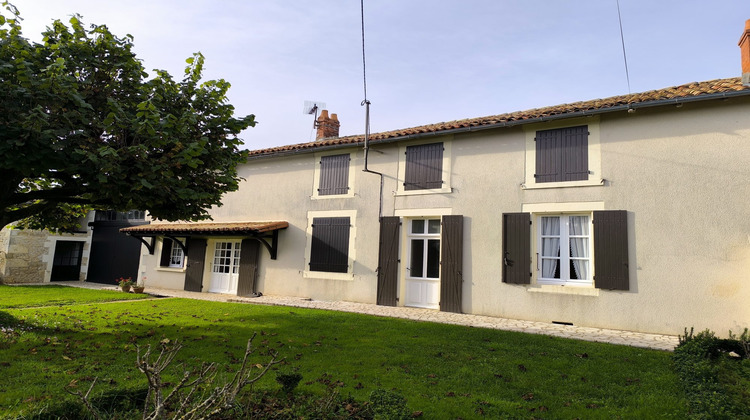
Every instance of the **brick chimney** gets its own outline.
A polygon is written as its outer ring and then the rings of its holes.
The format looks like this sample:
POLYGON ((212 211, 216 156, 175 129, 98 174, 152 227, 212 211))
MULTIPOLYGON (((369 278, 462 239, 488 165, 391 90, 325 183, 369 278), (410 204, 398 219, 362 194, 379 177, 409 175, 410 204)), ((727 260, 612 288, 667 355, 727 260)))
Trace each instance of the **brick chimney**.
POLYGON ((333 113, 329 116, 328 110, 322 110, 321 113, 316 122, 317 129, 316 140, 319 140, 332 137, 339 137, 339 132, 340 122, 338 121, 337 114, 333 113))
POLYGON ((744 33, 742 35, 738 44, 741 50, 742 72, 742 83, 747 86, 750 86, 750 19, 746 21, 744 33))

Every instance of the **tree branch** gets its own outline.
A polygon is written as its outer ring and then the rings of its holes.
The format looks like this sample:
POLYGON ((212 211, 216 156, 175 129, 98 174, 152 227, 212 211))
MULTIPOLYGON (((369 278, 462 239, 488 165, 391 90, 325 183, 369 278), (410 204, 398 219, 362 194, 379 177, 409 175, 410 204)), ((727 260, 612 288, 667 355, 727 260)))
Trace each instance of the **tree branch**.
POLYGON ((13 204, 20 204, 36 200, 42 200, 62 202, 67 202, 79 204, 91 204, 89 200, 82 202, 83 199, 79 197, 81 192, 79 189, 59 188, 52 188, 54 189, 36 190, 26 192, 9 194, 11 195, 7 198, 2 200, 2 202, 13 204))

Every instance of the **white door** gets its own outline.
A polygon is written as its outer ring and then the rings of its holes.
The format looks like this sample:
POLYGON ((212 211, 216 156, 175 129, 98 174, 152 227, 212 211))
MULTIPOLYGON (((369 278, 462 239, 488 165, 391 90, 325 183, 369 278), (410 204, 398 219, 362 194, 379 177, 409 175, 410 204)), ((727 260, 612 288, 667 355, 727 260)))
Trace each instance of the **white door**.
POLYGON ((409 221, 408 242, 408 264, 406 270, 405 288, 406 306, 439 309, 440 283, 440 219, 414 219, 409 221))
POLYGON ((215 243, 213 260, 211 270, 211 279, 209 292, 220 293, 236 294, 238 281, 238 277, 241 247, 241 241, 223 241, 215 243))

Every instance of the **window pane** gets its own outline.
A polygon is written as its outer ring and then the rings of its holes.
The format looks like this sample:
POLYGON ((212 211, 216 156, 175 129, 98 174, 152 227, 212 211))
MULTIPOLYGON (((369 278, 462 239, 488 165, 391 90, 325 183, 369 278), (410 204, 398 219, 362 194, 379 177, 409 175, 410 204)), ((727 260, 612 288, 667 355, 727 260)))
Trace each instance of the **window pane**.
POLYGON ((571 264, 570 273, 571 279, 589 280, 589 272, 590 274, 589 265, 589 260, 579 259, 572 259, 571 264))
POLYGON ((542 227, 542 235, 545 236, 551 235, 555 235, 560 236, 560 218, 556 216, 554 217, 541 217, 542 227))
POLYGON ((411 252, 410 277, 423 277, 424 249, 424 240, 420 239, 413 239, 411 242, 411 252))
POLYGON ((558 279, 560 278, 559 263, 558 259, 542 259, 542 278, 553 278, 558 279))
POLYGON ((427 273, 426 277, 431 278, 439 278, 439 268, 440 246, 440 241, 436 239, 428 240, 427 270, 427 273))
POLYGON ((440 227, 441 221, 438 219, 433 219, 428 221, 428 233, 432 234, 436 234, 440 233, 440 227))
POLYGON ((415 233, 419 234, 424 233, 424 228, 425 220, 412 220, 412 229, 411 233, 415 233))
POLYGON ((544 257, 558 257, 560 249, 560 242, 559 238, 543 238, 542 241, 541 255, 544 257))
POLYGON ((569 216, 569 232, 571 236, 589 236, 589 216, 569 216))

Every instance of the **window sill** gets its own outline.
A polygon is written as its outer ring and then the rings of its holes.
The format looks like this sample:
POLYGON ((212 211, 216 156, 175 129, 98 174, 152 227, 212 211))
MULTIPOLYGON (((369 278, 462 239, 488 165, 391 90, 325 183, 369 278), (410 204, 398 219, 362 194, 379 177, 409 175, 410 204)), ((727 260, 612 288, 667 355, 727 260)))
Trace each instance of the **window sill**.
POLYGON ((446 188, 434 189, 408 190, 399 190, 395 192, 396 197, 397 196, 419 195, 434 194, 441 194, 452 193, 452 187, 444 187, 446 188))
POLYGON ((303 272, 303 278, 318 279, 334 280, 353 281, 354 277, 353 273, 339 273, 316 271, 309 271, 307 270, 303 272))
POLYGON ((529 190, 530 189, 540 189, 559 188, 578 187, 599 186, 603 186, 606 180, 602 179, 591 179, 593 180, 580 181, 558 182, 538 183, 522 184, 521 189, 529 190))
POLYGON ((355 196, 352 192, 348 194, 324 195, 314 195, 310 197, 313 200, 317 200, 336 199, 341 199, 352 198, 355 196))
POLYGON ((532 285, 527 288, 527 292, 534 293, 564 294, 586 296, 599 296, 600 289, 595 288, 592 286, 574 286, 552 285, 532 285))
POLYGON ((185 268, 167 267, 158 267, 157 266, 156 271, 169 272, 183 273, 185 272, 185 268))

